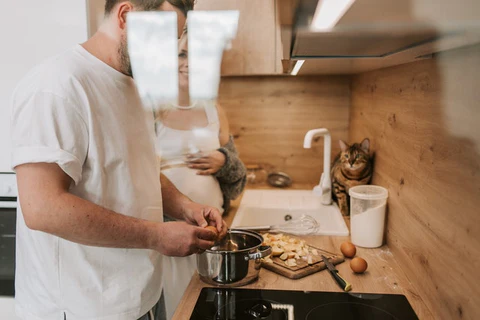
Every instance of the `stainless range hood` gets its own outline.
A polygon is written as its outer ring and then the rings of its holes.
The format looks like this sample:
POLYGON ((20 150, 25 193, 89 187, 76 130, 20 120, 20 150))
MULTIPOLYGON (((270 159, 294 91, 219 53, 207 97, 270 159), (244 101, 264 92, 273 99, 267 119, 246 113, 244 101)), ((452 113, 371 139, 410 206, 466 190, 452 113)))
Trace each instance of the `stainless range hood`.
POLYGON ((293 59, 328 58, 379 58, 384 57, 421 45, 438 40, 441 37, 447 36, 447 34, 441 34, 434 30, 427 28, 423 30, 412 30, 408 32, 403 31, 375 32, 334 32, 321 34, 313 32, 298 32, 293 47, 291 57, 293 59))
MULTIPOLYGON (((444 40, 462 36, 468 32, 478 32, 480 25, 480 1, 474 0, 447 1, 443 0, 338 0, 298 0, 291 30, 291 38, 289 42, 289 52, 291 60, 331 58, 385 58, 421 46, 429 45, 434 49, 434 44, 444 40), (325 12, 319 13, 322 5, 324 10, 329 5, 335 6, 349 2, 349 6, 339 16, 333 25, 315 29, 317 16, 322 14, 325 18, 325 12)), ((340 13, 332 9, 330 15, 340 13)))

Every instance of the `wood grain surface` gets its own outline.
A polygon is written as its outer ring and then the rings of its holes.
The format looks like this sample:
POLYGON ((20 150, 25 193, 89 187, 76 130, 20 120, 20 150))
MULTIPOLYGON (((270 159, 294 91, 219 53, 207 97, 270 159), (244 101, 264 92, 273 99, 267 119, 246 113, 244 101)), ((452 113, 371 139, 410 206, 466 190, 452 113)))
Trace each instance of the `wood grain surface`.
MULTIPOLYGON (((297 266, 293 267, 286 266, 284 261, 277 257, 272 258, 273 262, 262 262, 262 267, 271 271, 277 273, 290 279, 299 279, 320 271, 327 269, 326 264, 322 260, 320 256, 314 256, 313 260, 313 264, 309 265, 301 259, 297 259, 297 266)), ((344 257, 340 254, 334 254, 330 252, 324 250, 320 248, 315 248, 319 251, 319 255, 323 254, 335 265, 344 262, 344 257)))
POLYGON ((244 163, 249 164, 261 163, 271 170, 281 171, 290 175, 294 183, 313 183, 317 184, 323 171, 323 138, 312 143, 312 149, 303 149, 303 142, 306 132, 311 129, 324 127, 329 129, 332 137, 332 157, 340 151, 337 139, 347 139, 348 133, 349 110, 350 98, 348 77, 229 77, 222 79, 219 95, 219 102, 226 111, 230 125, 230 131, 234 135, 237 148, 244 163))
POLYGON ((480 120, 480 45, 440 54, 434 59, 363 74, 354 78, 352 86, 352 103, 350 137, 354 140, 369 136, 372 148, 376 152, 373 182, 389 189, 387 234, 388 246, 406 273, 416 291, 424 300, 436 319, 476 319, 480 313, 480 292, 478 271, 480 267, 480 120))

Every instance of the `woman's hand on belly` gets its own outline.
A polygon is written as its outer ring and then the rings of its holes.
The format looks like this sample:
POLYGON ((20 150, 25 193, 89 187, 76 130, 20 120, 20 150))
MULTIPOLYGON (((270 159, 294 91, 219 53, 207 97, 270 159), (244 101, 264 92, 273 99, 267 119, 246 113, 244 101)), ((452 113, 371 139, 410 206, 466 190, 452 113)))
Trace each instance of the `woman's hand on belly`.
POLYGON ((188 167, 194 169, 198 169, 197 174, 202 175, 211 175, 216 173, 222 168, 225 163, 226 159, 225 155, 219 151, 214 151, 206 155, 199 157, 194 154, 187 155, 187 161, 188 167))

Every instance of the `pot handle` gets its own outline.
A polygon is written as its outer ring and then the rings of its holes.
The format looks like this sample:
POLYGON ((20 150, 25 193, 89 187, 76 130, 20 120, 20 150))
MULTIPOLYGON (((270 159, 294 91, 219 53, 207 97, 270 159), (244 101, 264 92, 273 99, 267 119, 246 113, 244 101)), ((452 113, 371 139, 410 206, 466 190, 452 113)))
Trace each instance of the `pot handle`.
POLYGON ((260 246, 258 252, 252 253, 245 256, 245 260, 247 261, 250 260, 254 260, 266 257, 272 253, 272 249, 271 246, 260 246))

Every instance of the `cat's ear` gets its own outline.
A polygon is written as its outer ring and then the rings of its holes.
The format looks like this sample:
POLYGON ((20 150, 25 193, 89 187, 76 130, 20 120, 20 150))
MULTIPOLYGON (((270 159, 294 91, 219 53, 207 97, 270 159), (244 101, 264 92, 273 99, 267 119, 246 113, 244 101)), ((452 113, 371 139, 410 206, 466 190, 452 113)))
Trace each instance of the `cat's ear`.
POLYGON ((368 138, 366 138, 361 142, 361 146, 362 150, 368 154, 369 152, 370 142, 368 138))
POLYGON ((345 152, 349 147, 349 145, 345 142, 343 140, 339 140, 339 144, 342 152, 345 152))

